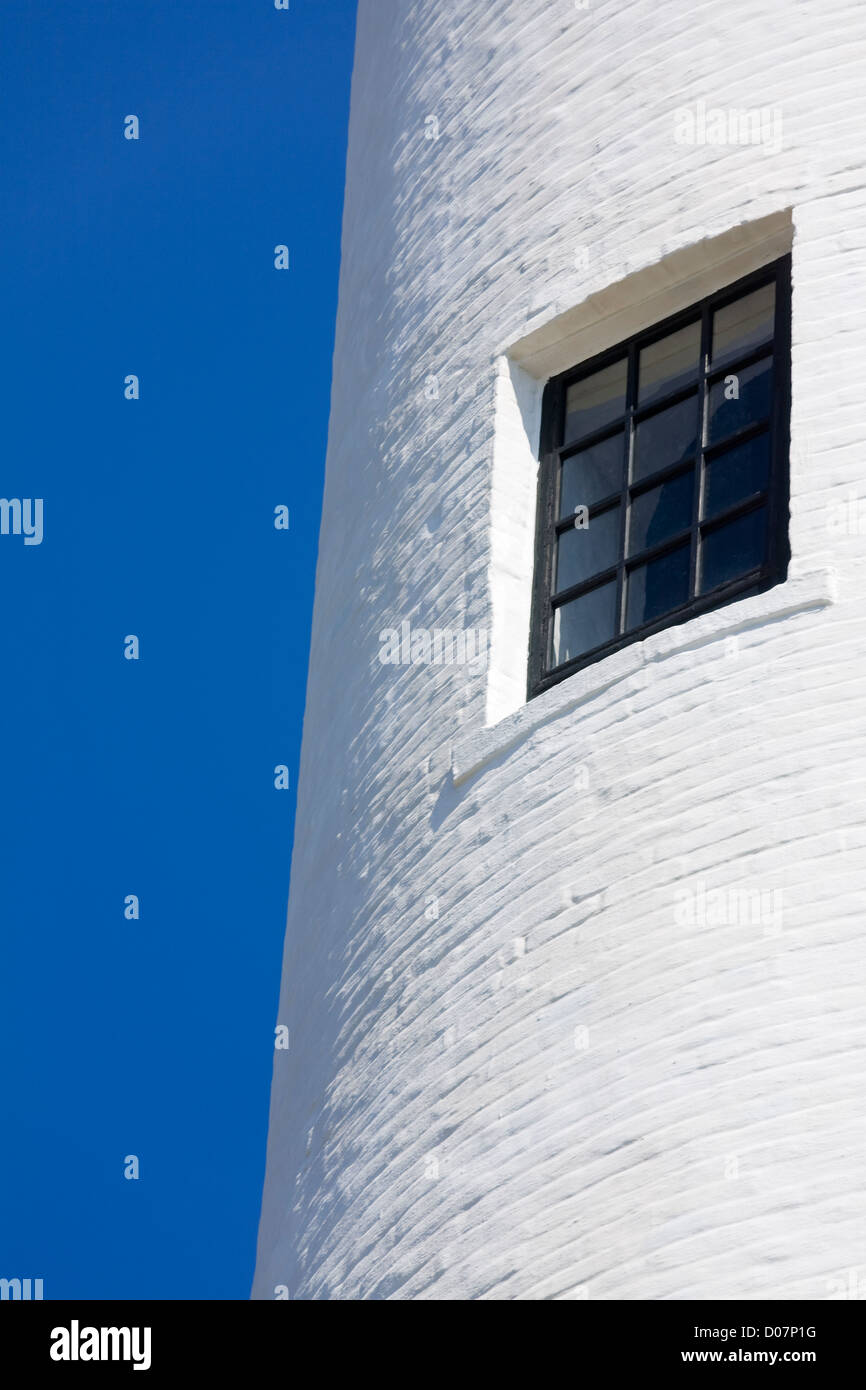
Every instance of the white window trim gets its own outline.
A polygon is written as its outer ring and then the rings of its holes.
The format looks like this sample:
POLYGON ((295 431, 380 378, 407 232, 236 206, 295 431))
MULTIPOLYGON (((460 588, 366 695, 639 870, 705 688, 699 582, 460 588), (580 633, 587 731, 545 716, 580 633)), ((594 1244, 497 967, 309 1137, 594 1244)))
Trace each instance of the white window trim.
MULTIPOLYGON (((525 706, 534 560, 541 396, 547 380, 629 338, 792 251, 793 223, 790 208, 753 222, 740 225, 711 238, 698 239, 613 283, 602 283, 576 305, 546 322, 497 354, 490 515, 490 640, 485 711, 485 726, 494 726, 525 706)), ((601 677, 612 656, 598 663, 601 677)))

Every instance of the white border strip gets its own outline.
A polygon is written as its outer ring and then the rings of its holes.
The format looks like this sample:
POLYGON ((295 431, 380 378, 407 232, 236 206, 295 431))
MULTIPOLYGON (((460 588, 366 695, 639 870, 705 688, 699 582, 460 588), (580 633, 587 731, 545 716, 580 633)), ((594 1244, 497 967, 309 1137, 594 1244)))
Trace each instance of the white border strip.
POLYGON ((827 568, 796 576, 774 588, 666 629, 598 661, 552 687, 494 725, 459 738, 451 747, 451 768, 453 784, 458 787, 501 754, 520 743, 539 727, 573 710, 651 663, 682 651, 707 645, 721 637, 756 627, 769 620, 827 607, 836 601, 835 573, 827 568))

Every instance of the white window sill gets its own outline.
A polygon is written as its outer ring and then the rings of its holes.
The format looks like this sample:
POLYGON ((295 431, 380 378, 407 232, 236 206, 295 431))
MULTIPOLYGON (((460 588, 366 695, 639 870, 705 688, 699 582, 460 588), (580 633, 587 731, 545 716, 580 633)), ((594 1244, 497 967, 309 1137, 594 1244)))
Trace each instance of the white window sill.
POLYGON ((451 750, 452 783, 457 787, 479 772, 494 759, 519 744, 536 729, 573 710, 647 666, 682 651, 703 647, 727 636, 761 625, 766 621, 826 607, 835 601, 834 572, 822 569, 793 577, 769 590, 665 630, 625 648, 572 675, 495 724, 458 738, 451 750))

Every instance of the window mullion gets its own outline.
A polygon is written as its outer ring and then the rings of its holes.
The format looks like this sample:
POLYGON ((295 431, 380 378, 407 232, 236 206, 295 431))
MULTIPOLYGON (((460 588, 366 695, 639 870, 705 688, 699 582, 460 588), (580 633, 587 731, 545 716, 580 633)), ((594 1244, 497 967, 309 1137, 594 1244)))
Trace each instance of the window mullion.
POLYGON ((544 589, 543 667, 547 666, 551 659, 553 628, 553 612, 552 597, 554 589, 554 573, 557 545, 556 522, 561 484, 561 462, 555 447, 561 444, 565 430, 565 391, 561 381, 557 385, 554 408, 555 432, 548 448, 549 485, 545 489, 547 508, 544 521, 546 536, 546 547, 547 559, 544 589))
POLYGON ((790 290, 791 258, 786 256, 776 266, 773 365, 774 375, 771 414, 769 424, 769 466, 768 531, 765 563, 772 570, 787 572, 789 553, 787 521, 790 493, 790 422, 791 320, 790 290))
POLYGON ((700 520, 703 492, 706 404, 709 390, 708 371, 710 355, 711 312, 709 303, 705 302, 702 311, 701 324, 700 379, 698 393, 697 443, 694 468, 693 503, 689 585, 690 598, 697 597, 700 536, 700 520))
POLYGON ((637 377, 637 347, 633 340, 629 346, 625 404, 623 482, 620 505, 620 536, 617 578, 616 605, 616 632, 619 636, 624 630, 624 615, 626 570, 625 563, 627 540, 629 490, 633 469, 634 429, 634 414, 636 405, 637 377))

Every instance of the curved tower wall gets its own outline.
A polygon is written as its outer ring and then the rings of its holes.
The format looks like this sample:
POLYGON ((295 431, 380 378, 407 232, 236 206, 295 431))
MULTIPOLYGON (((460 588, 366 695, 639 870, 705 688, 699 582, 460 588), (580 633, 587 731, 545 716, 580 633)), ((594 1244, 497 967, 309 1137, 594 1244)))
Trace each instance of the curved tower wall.
POLYGON ((866 1275, 866 983, 866 837, 864 364, 866 360, 866 11, 860 1, 731 0, 659 6, 655 0, 502 0, 360 0, 327 474, 279 1022, 290 1028, 290 1049, 277 1051, 254 1297, 312 1298, 702 1298, 830 1296, 866 1275), (546 378, 790 249, 793 257, 790 574, 786 584, 640 642, 525 703, 540 388, 546 378), (410 628, 489 631, 488 665, 383 665, 381 633, 410 628), (687 144, 676 138, 677 110, 764 111, 761 143, 687 144))

